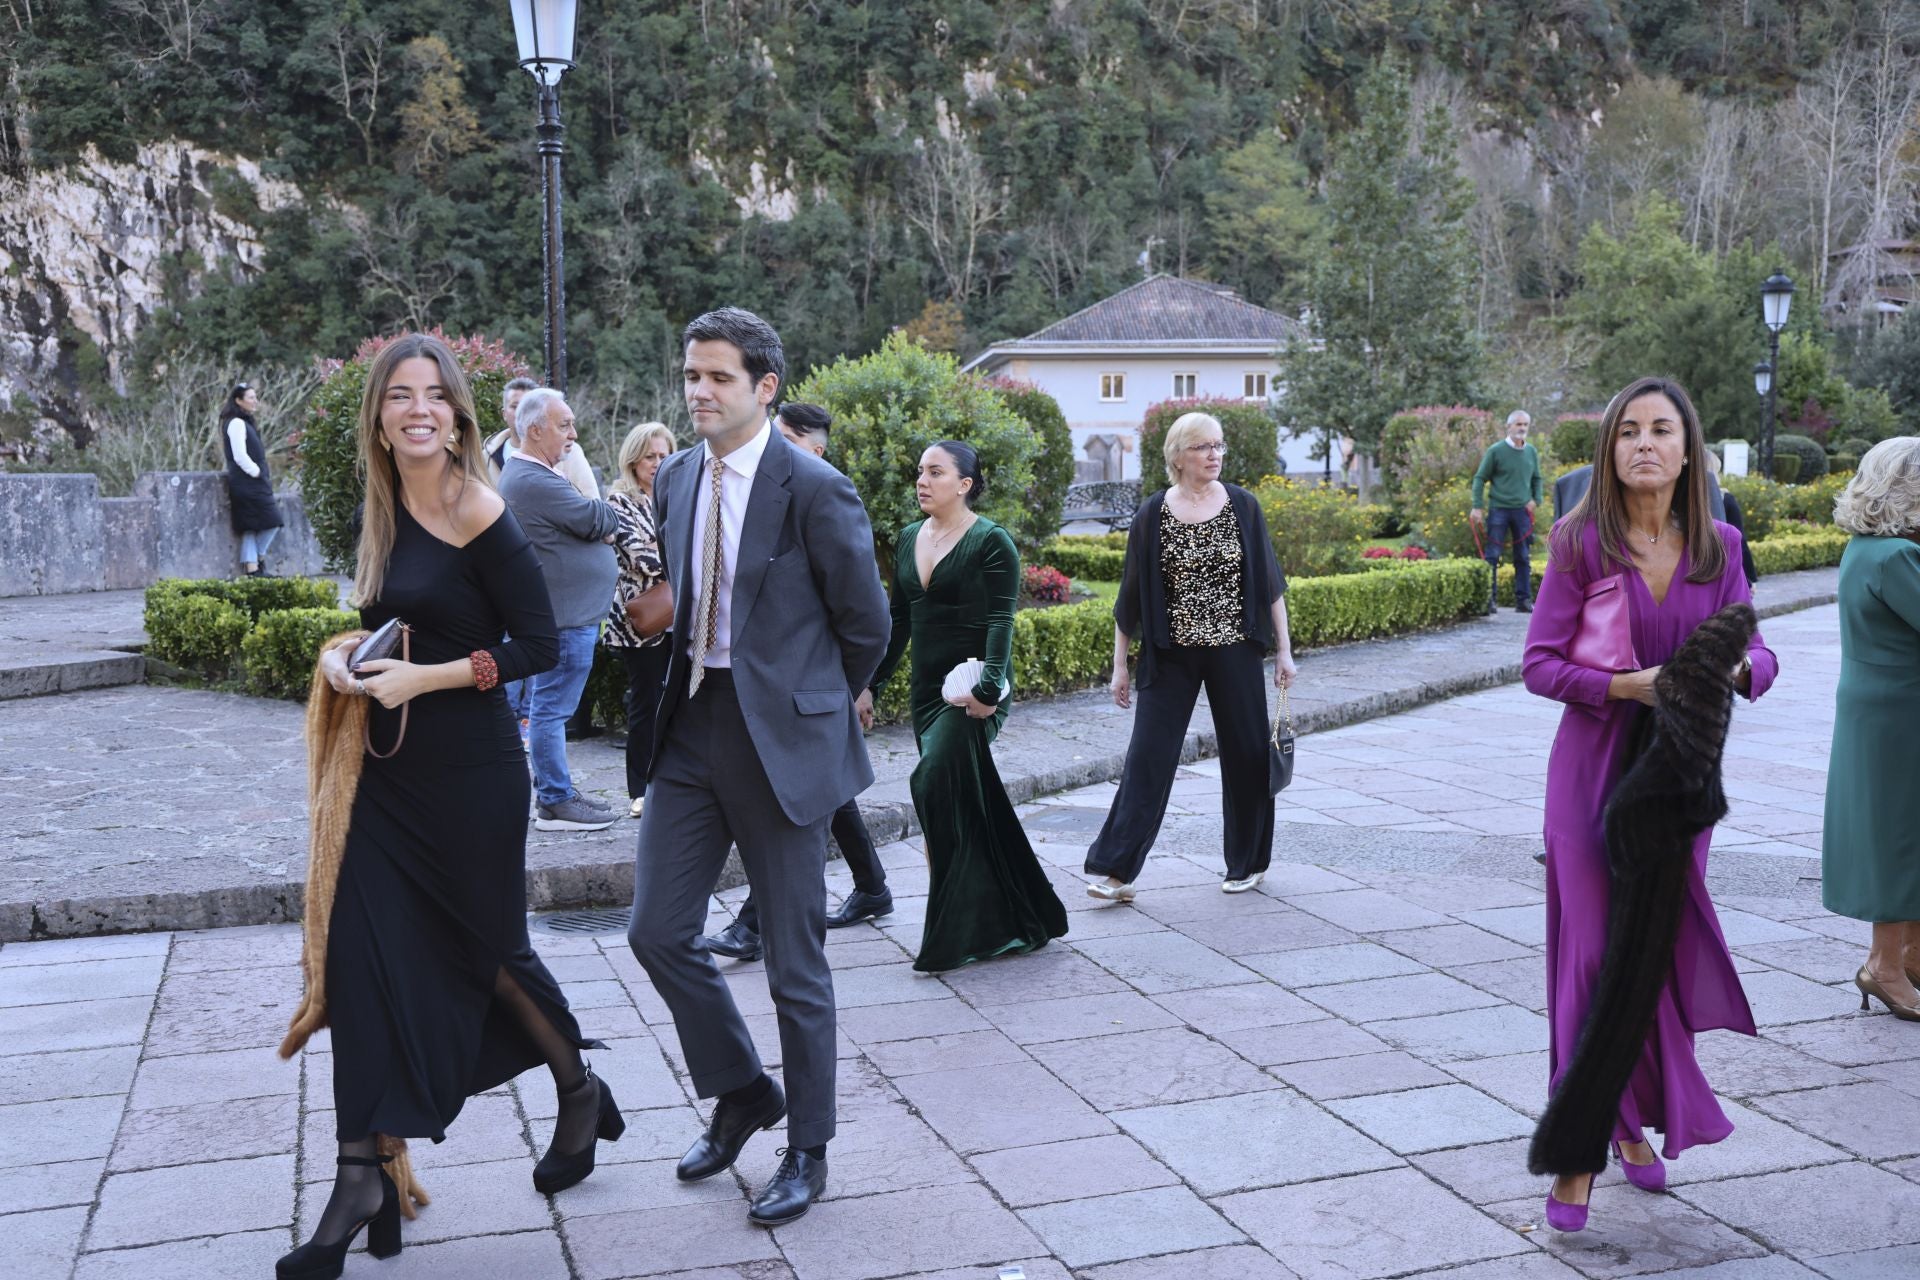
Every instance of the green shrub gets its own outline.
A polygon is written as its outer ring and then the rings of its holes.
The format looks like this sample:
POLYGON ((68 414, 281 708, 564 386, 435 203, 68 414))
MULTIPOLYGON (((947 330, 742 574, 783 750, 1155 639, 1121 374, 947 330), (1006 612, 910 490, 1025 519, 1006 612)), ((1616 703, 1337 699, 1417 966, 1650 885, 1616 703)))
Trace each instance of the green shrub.
POLYGON ((1027 500, 1033 509, 1035 535, 1044 538, 1059 528, 1067 487, 1073 482, 1076 470, 1072 432, 1056 400, 1033 383, 998 376, 987 381, 1009 409, 1022 420, 1039 440, 1040 450, 1031 463, 1035 482, 1027 500))
POLYGON ((1220 480, 1250 489, 1278 469, 1278 426, 1264 405, 1231 399, 1206 397, 1158 402, 1149 407, 1139 431, 1142 493, 1143 498, 1168 486, 1164 456, 1164 436, 1174 421, 1188 412, 1203 412, 1219 419, 1228 453, 1222 464, 1220 480))
MULTIPOLYGON (((1773 461, 1773 477, 1776 482, 1783 485, 1796 484, 1802 473, 1805 459, 1794 453, 1777 453, 1773 461)), ((1823 453, 1822 459, 1823 469, 1825 461, 1823 453)))
POLYGON ((1852 453, 1842 452, 1831 456, 1829 470, 1830 475, 1843 475, 1849 478, 1858 468, 1860 456, 1852 453))
POLYGON ((305 700, 322 644, 330 637, 360 626, 357 612, 321 607, 268 610, 262 614, 240 645, 241 666, 248 691, 262 697, 305 700))
POLYGON ((1741 508, 1745 537, 1750 542, 1766 538, 1781 518, 1783 486, 1755 474, 1743 476, 1721 476, 1723 490, 1735 497, 1741 508))
POLYGON ((1290 585, 1288 596, 1290 627, 1295 648, 1312 648, 1448 624, 1484 609, 1492 579, 1486 563, 1470 558, 1411 563, 1394 572, 1368 572, 1308 579, 1290 585))
POLYGON ((1274 549, 1287 578, 1307 578, 1359 571, 1363 547, 1372 530, 1376 514, 1343 490, 1302 483, 1278 477, 1267 477, 1253 491, 1260 505, 1274 549))
POLYGON ((1783 533, 1750 543, 1756 568, 1761 575, 1767 575, 1838 564, 1850 539, 1846 531, 1830 526, 1801 532, 1783 533))
POLYGON ((1779 486, 1778 515, 1780 519, 1808 522, 1817 525, 1832 525, 1835 500, 1851 479, 1851 475, 1835 475, 1830 470, 1828 475, 1807 483, 1779 486))
POLYGON ((1856 458, 1862 456, 1872 448, 1874 441, 1859 437, 1850 437, 1837 442, 1835 449, 1835 454, 1853 454, 1856 458))
POLYGON ((1117 582, 1121 580, 1124 561, 1124 550, 1113 549, 1108 546, 1069 542, 1063 539, 1056 539, 1043 546, 1038 554, 1039 561, 1052 566, 1074 579, 1117 582))
MULTIPOLYGON (((320 361, 325 379, 312 398, 299 446, 300 486, 306 511, 330 570, 350 571, 356 550, 352 527, 353 513, 364 498, 364 485, 357 456, 356 434, 367 372, 374 357, 394 337, 378 337, 365 340, 349 361, 320 361)), ((481 435, 487 438, 505 426, 499 405, 506 381, 532 373, 526 362, 501 344, 480 336, 449 338, 437 328, 429 333, 447 342, 468 378, 481 435)))
POLYGON ((1547 451, 1552 462, 1568 467, 1592 464, 1602 414, 1570 414, 1556 417, 1547 434, 1547 451))
POLYGON ((1776 435, 1774 443, 1775 479, 1782 483, 1795 483, 1796 477, 1786 475, 1778 465, 1784 457, 1795 456, 1801 459, 1796 478, 1801 481, 1814 480, 1826 475, 1828 464, 1826 451, 1819 443, 1804 435, 1783 433, 1776 435))
POLYGON ((1041 439, 984 380, 962 373, 954 356, 930 351, 897 332, 876 352, 853 360, 843 356, 794 387, 792 398, 824 405, 836 419, 826 459, 849 476, 865 503, 873 527, 877 563, 890 568, 900 531, 922 517, 914 495, 918 463, 926 448, 944 438, 962 441, 978 451, 988 490, 976 510, 1007 528, 1023 551, 1030 552, 1057 532, 1058 519, 1048 526, 1029 496, 1035 484, 1035 463, 1042 451, 1041 439))
POLYGON ((1100 534, 1061 534, 1052 539, 1050 545, 1065 545, 1099 547, 1121 551, 1126 549, 1129 535, 1124 532, 1111 532, 1100 534))
POLYGON ((1878 386, 1858 387, 1849 386, 1839 405, 1835 408, 1832 435, 1841 438, 1839 451, 1863 454, 1870 445, 1902 433, 1900 416, 1886 390, 1878 386))
POLYGON ((211 597, 239 607, 254 622, 265 612, 301 608, 334 608, 338 602, 338 586, 331 578, 287 578, 203 579, 161 579, 147 588, 146 601, 150 607, 156 599, 177 595, 198 595, 211 597))
POLYGON ((245 610, 213 595, 178 591, 157 591, 149 588, 144 620, 148 638, 147 652, 158 659, 212 680, 223 680, 231 674, 240 646, 254 623, 245 610))
POLYGON ((1500 437, 1501 427, 1486 410, 1458 405, 1425 407, 1405 410, 1389 419, 1382 432, 1378 457, 1389 493, 1403 515, 1423 497, 1446 488, 1462 477, 1471 479, 1487 447, 1500 437))

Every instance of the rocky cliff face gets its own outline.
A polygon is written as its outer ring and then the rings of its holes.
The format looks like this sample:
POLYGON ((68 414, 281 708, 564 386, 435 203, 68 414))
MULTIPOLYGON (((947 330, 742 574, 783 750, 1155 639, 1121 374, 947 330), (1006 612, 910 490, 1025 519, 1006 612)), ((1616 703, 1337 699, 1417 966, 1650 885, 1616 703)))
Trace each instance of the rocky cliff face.
POLYGON ((80 439, 88 434, 77 393, 90 346, 104 358, 105 376, 124 388, 134 336, 164 298, 164 281, 177 271, 190 290, 209 272, 257 269, 265 250, 249 218, 301 199, 296 185, 264 177, 257 163, 172 141, 143 146, 133 163, 110 163, 91 151, 78 163, 55 170, 27 170, 23 177, 0 173, 0 412, 54 423, 80 439))

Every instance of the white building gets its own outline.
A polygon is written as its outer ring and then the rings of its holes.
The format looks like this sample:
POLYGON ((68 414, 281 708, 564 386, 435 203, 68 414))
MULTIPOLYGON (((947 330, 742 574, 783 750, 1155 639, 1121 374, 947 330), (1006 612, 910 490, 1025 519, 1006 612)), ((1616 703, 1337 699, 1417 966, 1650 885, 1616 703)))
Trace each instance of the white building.
MULTIPOLYGON (((1022 339, 994 344, 965 365, 970 370, 1032 382, 1056 399, 1072 430, 1080 480, 1136 479, 1141 473, 1137 432, 1149 407, 1164 400, 1211 397, 1267 402, 1278 392, 1276 354, 1284 341, 1302 331, 1298 321, 1239 299, 1225 286, 1157 274, 1022 339)), ((1311 458, 1312 439, 1277 439, 1277 453, 1292 474, 1318 474, 1322 465, 1311 458)))

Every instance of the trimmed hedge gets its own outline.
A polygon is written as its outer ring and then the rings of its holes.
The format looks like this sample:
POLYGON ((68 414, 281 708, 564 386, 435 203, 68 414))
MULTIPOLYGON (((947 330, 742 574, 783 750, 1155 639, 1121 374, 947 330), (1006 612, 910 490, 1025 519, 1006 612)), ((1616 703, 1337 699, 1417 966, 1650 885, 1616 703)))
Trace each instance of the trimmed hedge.
POLYGON ((1117 550, 1101 545, 1071 542, 1063 538, 1058 538, 1043 546, 1037 556, 1037 562, 1050 565, 1072 578, 1099 581, 1121 581, 1125 550, 1117 550))
POLYGON ((1392 572, 1371 571, 1300 580, 1289 585, 1288 602, 1291 635, 1296 648, 1311 648, 1438 626, 1460 620, 1484 609, 1491 583, 1489 567, 1482 561, 1464 558, 1406 564, 1392 572))
POLYGON ((1126 549, 1129 535, 1125 532, 1110 532, 1101 534, 1060 534, 1050 541, 1050 545, 1064 545, 1102 547, 1122 552, 1126 549))
POLYGON ((329 637, 359 627, 359 615, 353 611, 327 608, 300 608, 265 612, 240 644, 240 663, 248 691, 262 697, 303 700, 308 693, 321 646, 329 637))
POLYGON ((203 580, 163 579, 146 590, 144 620, 149 639, 148 654, 214 682, 241 677, 250 689, 272 696, 304 698, 322 639, 357 625, 357 614, 337 609, 338 586, 330 579, 287 578, 281 579, 203 580), (310 634, 321 616, 336 625, 312 635, 310 644, 298 638, 310 634), (254 635, 264 629, 270 634, 256 641, 254 635))
POLYGON ((1786 456, 1797 456, 1800 460, 1798 479, 1803 482, 1816 480, 1826 475, 1828 470, 1828 462, 1826 450, 1816 441, 1804 435, 1789 433, 1779 433, 1774 438, 1774 454, 1776 465, 1786 456))
POLYGON ((1750 544, 1759 574, 1765 575, 1838 565, 1851 537, 1846 531, 1832 527, 1804 531, 1783 533, 1750 544))
POLYGON ((147 652, 160 660, 214 680, 229 678, 241 644, 254 624, 244 609, 212 595, 180 592, 164 594, 156 598, 150 588, 145 615, 145 626, 149 639, 147 652))

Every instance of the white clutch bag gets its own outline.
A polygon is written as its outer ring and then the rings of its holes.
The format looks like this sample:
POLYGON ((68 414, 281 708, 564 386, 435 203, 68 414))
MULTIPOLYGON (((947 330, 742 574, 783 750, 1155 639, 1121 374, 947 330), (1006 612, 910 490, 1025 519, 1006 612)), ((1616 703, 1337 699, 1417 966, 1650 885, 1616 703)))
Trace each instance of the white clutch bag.
MULTIPOLYGON (((981 682, 984 674, 984 662, 976 658, 970 658, 956 665, 944 678, 942 690, 943 699, 950 701, 969 696, 974 688, 981 682)), ((1011 688, 1004 679, 1001 684, 1001 701, 1005 700, 1011 688)))

